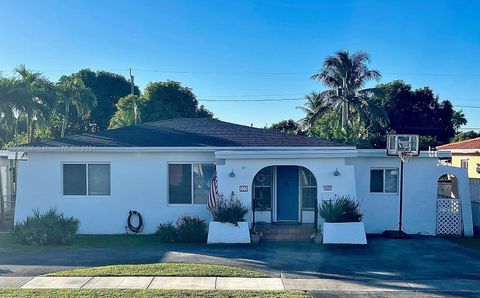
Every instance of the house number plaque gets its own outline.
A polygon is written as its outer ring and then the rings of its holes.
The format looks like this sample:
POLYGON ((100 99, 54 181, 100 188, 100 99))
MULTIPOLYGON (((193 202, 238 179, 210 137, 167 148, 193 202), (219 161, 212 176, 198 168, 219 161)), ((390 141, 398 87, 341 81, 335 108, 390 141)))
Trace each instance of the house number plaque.
POLYGON ((239 188, 239 192, 248 192, 248 185, 240 185, 239 188))

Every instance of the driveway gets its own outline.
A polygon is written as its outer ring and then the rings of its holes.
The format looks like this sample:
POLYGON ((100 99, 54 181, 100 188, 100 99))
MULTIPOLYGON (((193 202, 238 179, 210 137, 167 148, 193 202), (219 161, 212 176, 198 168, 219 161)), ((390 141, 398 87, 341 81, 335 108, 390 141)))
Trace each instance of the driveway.
POLYGON ((320 278, 334 280, 353 280, 357 283, 374 284, 393 284, 399 280, 412 283, 422 283, 433 289, 440 287, 444 280, 458 280, 459 282, 476 283, 480 281, 480 253, 462 247, 449 241, 432 237, 416 237, 409 240, 396 240, 370 237, 368 246, 336 246, 318 245, 307 242, 266 242, 257 247, 190 245, 176 244, 156 246, 101 248, 90 248, 43 251, 37 252, 22 252, 0 256, 0 276, 32 276, 64 269, 111 264, 166 262, 185 262, 208 263, 232 265, 266 272, 273 277, 300 278, 320 278))

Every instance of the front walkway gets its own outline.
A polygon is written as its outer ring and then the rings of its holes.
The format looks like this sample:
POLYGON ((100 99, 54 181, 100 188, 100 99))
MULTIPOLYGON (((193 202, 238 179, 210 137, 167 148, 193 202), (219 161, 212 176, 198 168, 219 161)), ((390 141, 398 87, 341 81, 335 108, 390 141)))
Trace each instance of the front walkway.
POLYGON ((0 277, 0 288, 47 289, 156 289, 177 289, 200 290, 276 290, 333 291, 374 292, 396 291, 407 292, 427 292, 431 291, 440 292, 446 291, 465 292, 480 292, 480 282, 476 280, 444 280, 408 282, 401 280, 392 279, 381 283, 353 280, 319 279, 260 278, 200 277, 37 277, 33 278, 19 277, 0 277), (430 286, 433 281, 434 287, 430 286))

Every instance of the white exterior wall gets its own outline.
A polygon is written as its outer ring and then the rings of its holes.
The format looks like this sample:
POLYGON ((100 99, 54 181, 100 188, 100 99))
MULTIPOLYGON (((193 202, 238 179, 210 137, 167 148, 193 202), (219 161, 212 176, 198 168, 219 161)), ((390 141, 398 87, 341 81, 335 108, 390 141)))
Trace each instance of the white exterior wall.
POLYGON ((171 221, 175 223, 179 215, 184 213, 201 216, 208 219, 208 215, 205 205, 178 204, 174 205, 168 204, 168 162, 214 162, 214 153, 135 153, 65 152, 63 153, 28 153, 28 161, 20 161, 15 221, 19 221, 32 214, 32 209, 37 208, 44 211, 51 207, 56 207, 67 216, 76 216, 80 221, 79 233, 92 234, 117 234, 124 233, 129 210, 138 210, 142 215, 145 225, 143 233, 153 233, 158 224, 171 221), (111 174, 111 196, 73 196, 63 197, 62 192, 62 162, 110 162, 111 174))
MULTIPOLYGON (((462 202, 462 209, 464 225, 464 235, 469 236, 473 235, 469 193, 468 178, 465 169, 442 166, 438 165, 438 160, 434 157, 413 157, 409 163, 404 164, 403 224, 405 231, 410 234, 436 235, 437 197, 437 183, 440 176, 448 173, 453 174, 458 178, 459 188, 459 195, 462 202)), ((355 177, 357 188, 357 198, 362 204, 366 233, 381 233, 386 230, 398 229, 399 213, 399 194, 392 194, 370 193, 370 168, 400 168, 400 161, 398 157, 386 157, 364 157, 350 158, 348 164, 355 165, 355 177)))
MULTIPOLYGON (((19 221, 32 214, 32 209, 37 208, 43 211, 55 206, 67 216, 75 216, 81 221, 79 233, 96 234, 115 234, 124 233, 129 210, 138 210, 143 216, 145 227, 143 233, 153 233, 158 223, 175 222, 181 214, 199 215, 210 221, 205 205, 177 204, 168 204, 168 162, 216 162, 219 187, 219 191, 227 196, 233 191, 244 204, 251 209, 252 185, 254 175, 264 167, 276 165, 289 165, 302 166, 310 170, 316 178, 318 187, 318 201, 337 195, 350 195, 358 199, 362 204, 366 233, 380 233, 395 226, 398 222, 399 194, 370 194, 369 189, 370 168, 399 167, 399 158, 375 157, 267 157, 257 158, 253 157, 217 156, 212 152, 157 152, 145 153, 81 152, 29 153, 28 160, 20 162, 15 220, 19 221), (111 170, 111 196, 75 196, 63 197, 62 192, 62 162, 109 162, 111 170), (323 185, 331 185, 333 189, 329 192, 323 192, 323 185), (248 185, 248 192, 239 192, 240 185, 248 185), (337 168, 341 176, 332 175, 337 168), (233 170, 235 177, 228 176, 233 170)), ((459 193, 462 203, 465 235, 473 235, 469 200, 468 179, 465 169, 437 166, 437 158, 415 157, 405 166, 404 213, 404 225, 407 232, 413 234, 435 235, 436 217, 437 180, 440 175, 450 173, 455 175, 459 182, 459 193)), ((312 211, 302 213, 303 222, 313 222, 312 211)), ((247 219, 251 223, 252 215, 250 211, 247 219)), ((270 215, 264 215, 263 220, 270 219, 270 215)))

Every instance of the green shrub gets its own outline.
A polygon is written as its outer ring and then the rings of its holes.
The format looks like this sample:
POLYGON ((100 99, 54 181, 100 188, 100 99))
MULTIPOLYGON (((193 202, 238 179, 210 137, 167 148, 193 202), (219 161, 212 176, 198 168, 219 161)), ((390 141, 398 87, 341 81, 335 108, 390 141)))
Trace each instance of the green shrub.
POLYGON ((321 206, 319 210, 320 216, 328 223, 351 222, 360 222, 363 216, 359 208, 359 202, 350 198, 349 196, 342 196, 335 200, 323 201, 321 206))
POLYGON ((196 242, 206 242, 207 238, 207 225, 204 219, 197 216, 181 215, 178 220, 176 224, 177 226, 176 231, 177 235, 176 240, 179 242, 185 242, 189 243, 196 242))
POLYGON ((64 217, 63 213, 57 211, 56 208, 50 208, 47 212, 42 215, 38 209, 33 209, 33 216, 29 216, 22 222, 17 223, 14 228, 13 235, 16 240, 21 243, 32 245, 66 244, 66 243, 70 242, 78 230, 79 226, 79 220, 73 217, 67 218, 64 217))
POLYGON ((245 215, 248 213, 249 209, 242 204, 233 194, 229 200, 224 199, 223 196, 219 199, 215 208, 209 210, 212 216, 214 221, 225 223, 231 223, 238 226, 238 222, 241 222, 245 221, 245 215))
POLYGON ((170 221, 169 223, 161 224, 157 226, 156 233, 159 237, 161 242, 166 242, 171 243, 175 242, 175 241, 177 237, 177 232, 175 227, 170 221))

